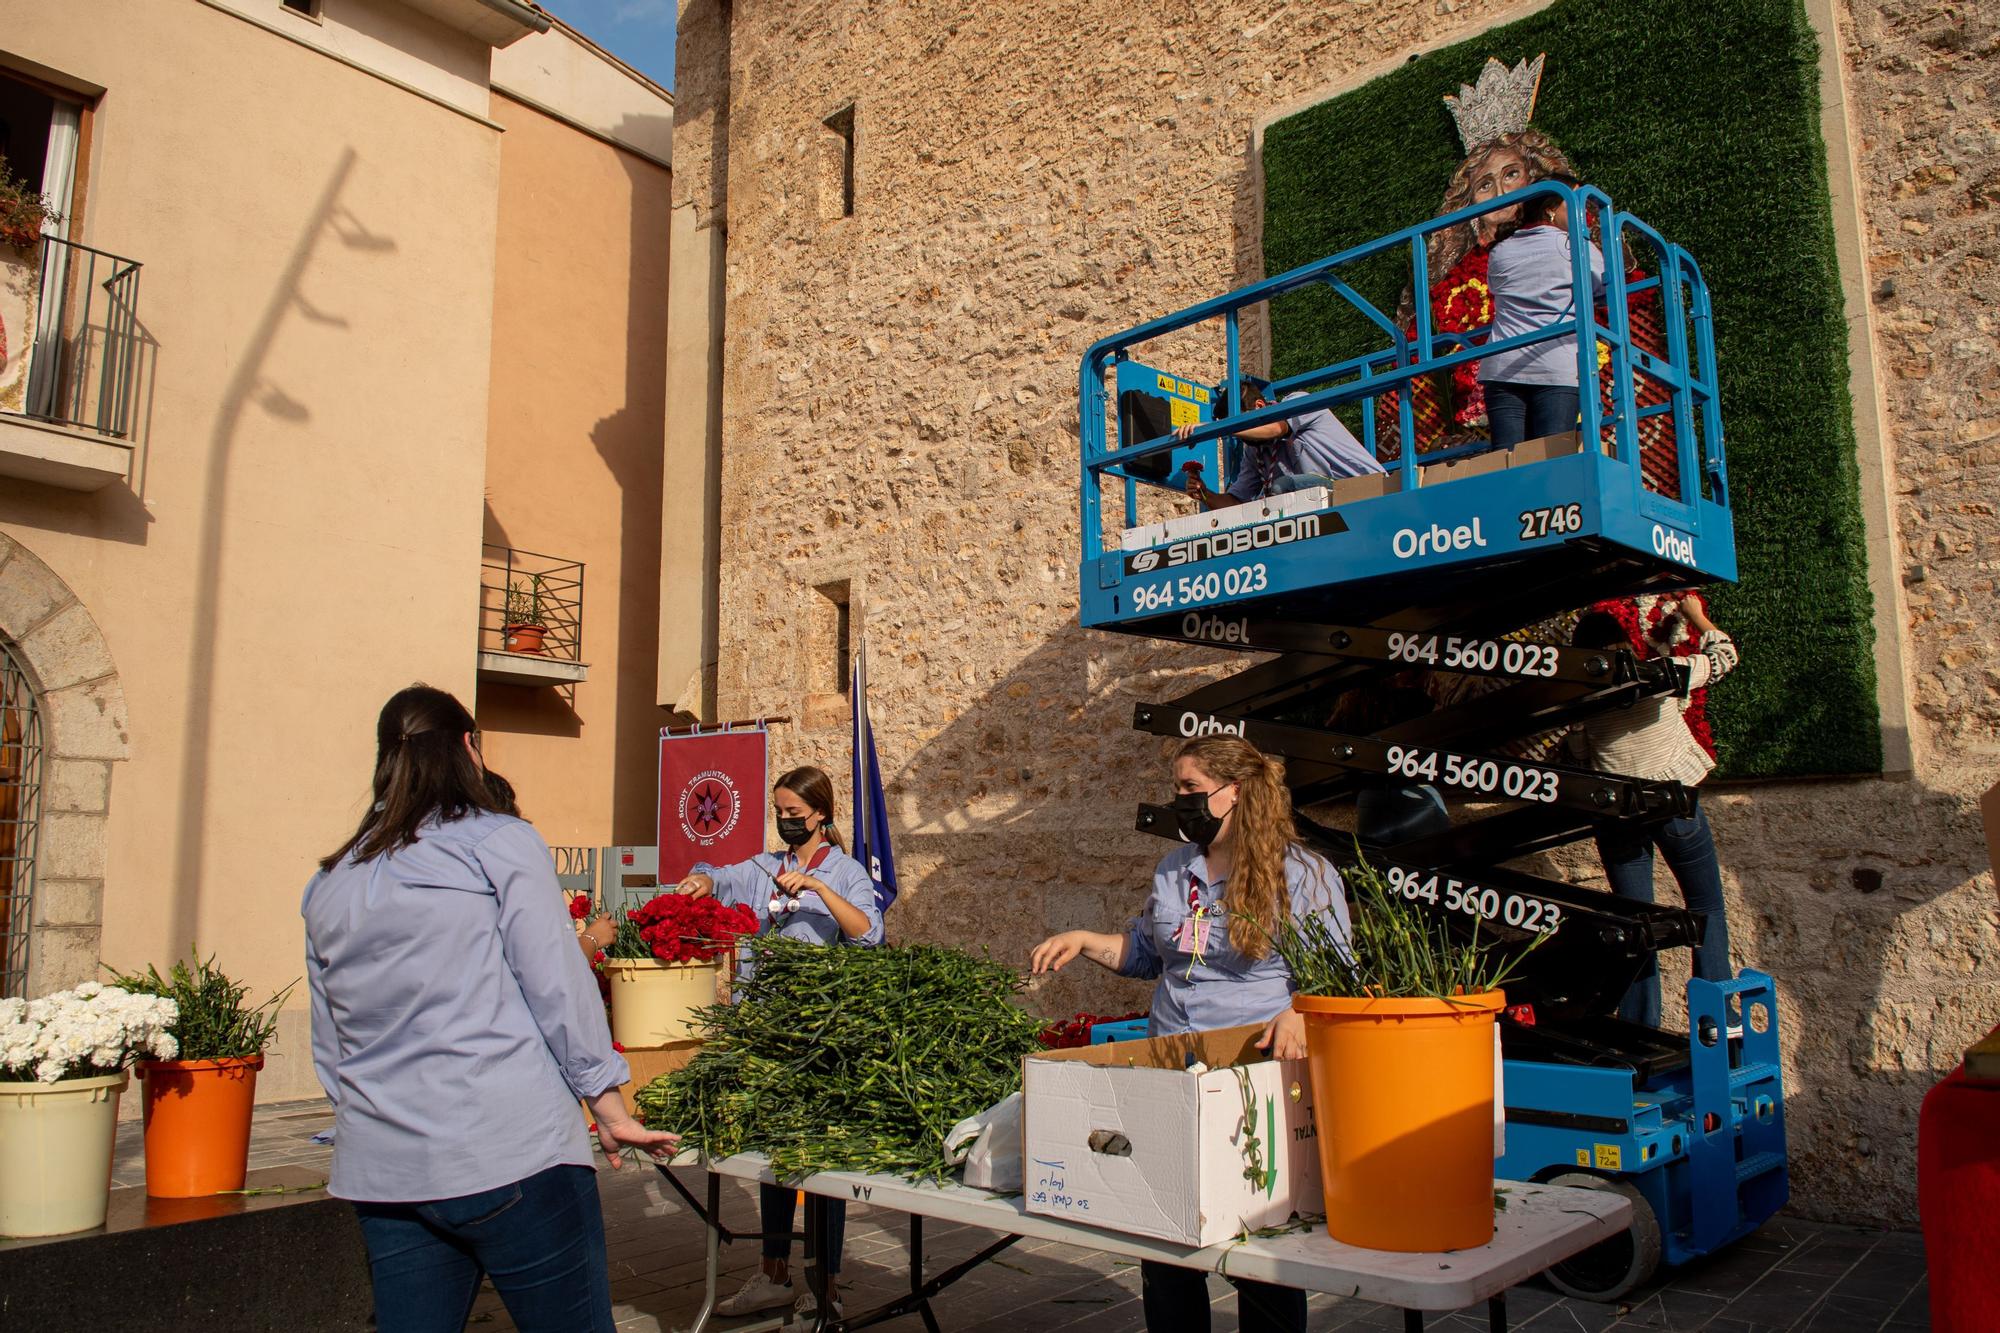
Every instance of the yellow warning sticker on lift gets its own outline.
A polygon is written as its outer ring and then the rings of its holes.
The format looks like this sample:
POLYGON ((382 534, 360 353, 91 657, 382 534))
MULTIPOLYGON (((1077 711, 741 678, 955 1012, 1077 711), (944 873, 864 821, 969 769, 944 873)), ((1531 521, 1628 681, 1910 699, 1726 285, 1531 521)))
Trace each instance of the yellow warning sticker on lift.
POLYGON ((1156 387, 1162 391, 1171 394, 1175 391, 1175 377, 1160 372, 1156 377, 1156 387))
POLYGON ((1174 427, 1200 423, 1200 410, 1195 404, 1177 399, 1170 402, 1170 421, 1174 427))
POLYGON ((1594 1144, 1595 1164, 1598 1169, 1611 1170, 1622 1169, 1622 1155, 1620 1145, 1594 1144))
POLYGON ((1197 402, 1206 406, 1211 400, 1211 394, 1209 390, 1197 384, 1194 388, 1194 397, 1197 402))
POLYGON ((1581 1148, 1575 1150, 1576 1166, 1588 1168, 1591 1164, 1589 1150, 1581 1148))

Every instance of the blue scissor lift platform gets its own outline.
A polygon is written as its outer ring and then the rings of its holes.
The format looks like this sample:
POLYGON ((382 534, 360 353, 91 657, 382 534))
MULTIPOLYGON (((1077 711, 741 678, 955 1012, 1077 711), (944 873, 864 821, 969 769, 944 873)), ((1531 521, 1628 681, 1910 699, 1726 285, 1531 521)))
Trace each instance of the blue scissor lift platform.
MULTIPOLYGON (((1541 182, 1148 322, 1093 344, 1081 363, 1081 622, 1088 627, 1257 655, 1260 661, 1175 699, 1137 705, 1134 726, 1162 736, 1234 733, 1283 758, 1300 808, 1385 783, 1426 783, 1494 809, 1425 836, 1362 846, 1395 890, 1462 929, 1517 945, 1546 936, 1508 987, 1505 1176, 1618 1188, 1636 1201, 1633 1231, 1551 1274, 1567 1292, 1610 1299, 1647 1279, 1658 1262, 1679 1263, 1752 1231, 1786 1200, 1786 1174, 1775 991, 1762 974, 1689 985, 1690 1034, 1665 1033, 1616 1018, 1620 997, 1658 951, 1699 942, 1701 918, 1506 868, 1502 863, 1589 836, 1607 822, 1646 825, 1693 811, 1686 787, 1523 758, 1518 743, 1605 711, 1686 689, 1686 668, 1631 652, 1536 642, 1523 632, 1547 617, 1603 599, 1736 578, 1708 293, 1695 260, 1593 187, 1541 182), (1401 324, 1360 295, 1354 283, 1392 263, 1424 294, 1429 250, 1448 230, 1547 193, 1566 202, 1575 291, 1591 290, 1588 241, 1603 247, 1602 299, 1519 338, 1488 341, 1489 329, 1436 330, 1424 298, 1401 324), (1420 439, 1417 402, 1424 386, 1487 353, 1559 339, 1573 342, 1582 392, 1577 431, 1499 452, 1469 430, 1420 439), (1389 470, 1206 512, 1163 517, 1159 488, 1181 489, 1184 468, 1227 477, 1235 432, 1322 409, 1335 411, 1389 470), (1269 405, 1246 412, 1239 322, 1269 301, 1314 290, 1345 304, 1374 340, 1350 357, 1270 384, 1269 405), (1486 679, 1451 705, 1363 730, 1335 728, 1341 697, 1415 669, 1486 679)), ((1301 819, 1301 828, 1336 855, 1353 850, 1353 838, 1301 819)), ((1140 829, 1176 837, 1166 808, 1140 806, 1140 829)))

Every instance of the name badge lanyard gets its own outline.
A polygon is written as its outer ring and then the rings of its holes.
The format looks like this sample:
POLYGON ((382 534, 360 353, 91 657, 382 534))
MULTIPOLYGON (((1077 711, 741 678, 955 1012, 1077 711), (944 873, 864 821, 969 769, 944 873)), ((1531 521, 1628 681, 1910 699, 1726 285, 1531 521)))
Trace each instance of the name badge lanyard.
POLYGON ((1201 902, 1199 881, 1190 869, 1188 888, 1189 915, 1182 924, 1177 934, 1177 946, 1190 954, 1190 960, 1185 976, 1191 981, 1194 968, 1203 963, 1213 913, 1201 902))

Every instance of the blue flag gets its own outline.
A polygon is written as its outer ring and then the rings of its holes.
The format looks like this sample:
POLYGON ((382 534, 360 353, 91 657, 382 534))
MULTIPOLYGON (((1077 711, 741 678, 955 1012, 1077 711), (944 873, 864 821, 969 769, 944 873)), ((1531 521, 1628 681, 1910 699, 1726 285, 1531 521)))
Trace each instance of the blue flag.
POLYGON ((879 763, 867 709, 865 653, 865 640, 855 654, 851 687, 853 726, 853 764, 852 783, 854 814, 851 853, 868 872, 873 882, 878 911, 885 911, 895 900, 898 890, 879 763))

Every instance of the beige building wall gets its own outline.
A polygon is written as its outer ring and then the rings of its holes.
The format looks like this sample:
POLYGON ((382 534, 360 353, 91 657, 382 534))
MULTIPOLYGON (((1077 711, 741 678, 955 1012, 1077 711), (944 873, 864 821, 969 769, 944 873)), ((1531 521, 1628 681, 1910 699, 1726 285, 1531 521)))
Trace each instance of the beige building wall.
MULTIPOLYGON (((659 162, 528 104, 496 91, 490 115, 502 125, 498 260, 495 272, 485 540, 585 563, 582 655, 591 672, 570 699, 554 689, 481 682, 477 705, 488 760, 517 786, 524 813, 551 843, 590 846, 654 841, 658 729, 669 717, 654 700, 659 623, 657 582, 667 330, 669 170, 659 162)), ((650 112, 635 106, 590 119, 643 145, 658 142, 671 110, 663 91, 652 89, 650 112)), ((515 48, 547 48, 560 34, 554 32, 515 48)), ((613 102, 601 95, 578 99, 591 110, 613 102)))
MULTIPOLYGON (((1275 6, 1224 0, 1195 23, 1139 7, 736 6, 686 0, 681 11, 676 252, 710 260, 725 349, 714 422, 677 397, 668 439, 691 463, 720 445, 718 715, 805 711, 831 653, 827 585, 866 577, 856 616, 870 647, 873 718, 887 771, 904 895, 889 919, 892 937, 984 945, 1018 963, 1045 933, 1127 920, 1164 846, 1131 830, 1134 801, 1167 794, 1159 743, 1130 731, 1131 703, 1187 689, 1216 658, 1080 630, 1076 623, 1076 361, 1090 340, 1261 276, 1253 128, 1276 107, 1520 11, 1484 0, 1394 0, 1370 6, 1275 6), (828 207, 827 173, 839 150, 824 122, 852 103, 857 151, 855 216, 828 207)), ((1982 312, 1993 258, 1990 125, 1979 96, 1992 19, 1868 7, 1839 14, 1867 250, 1880 284, 1868 296, 1880 328, 1888 469, 1874 468, 1908 556, 1909 688, 1919 732, 1913 777, 1728 789, 1711 799, 1740 959, 1775 973, 1783 995, 1795 1206, 1817 1215, 1907 1224, 1914 1215, 1914 1120, 1920 1096, 2000 1014, 2000 934, 1972 797, 2000 770, 2000 652, 1991 633, 1996 561, 1993 330, 1982 312)), ((1078 964, 1030 992, 1044 1014, 1141 1007, 1147 991, 1078 964)), ((773 762, 847 767, 845 719, 821 700, 803 728, 775 733, 773 762)), ((676 345, 701 346, 695 327, 676 325, 676 345)))
MULTIPOLYGON (((314 865, 358 819, 372 764, 372 718, 388 693, 419 678, 472 698, 500 142, 490 126, 198 0, 0 0, 0 53, 104 90, 92 122, 82 240, 144 263, 138 313, 146 339, 134 476, 88 495, 0 479, 0 532, 18 546, 0 569, 0 632, 87 676, 51 714, 54 747, 82 744, 86 762, 49 791, 34 990, 72 984, 109 965, 165 964, 195 941, 261 995, 302 975, 300 892, 314 865)), ((303 993, 289 1007, 260 1092, 298 1097, 312 1090, 303 993)), ((485 46, 459 37, 466 62, 485 46)))

